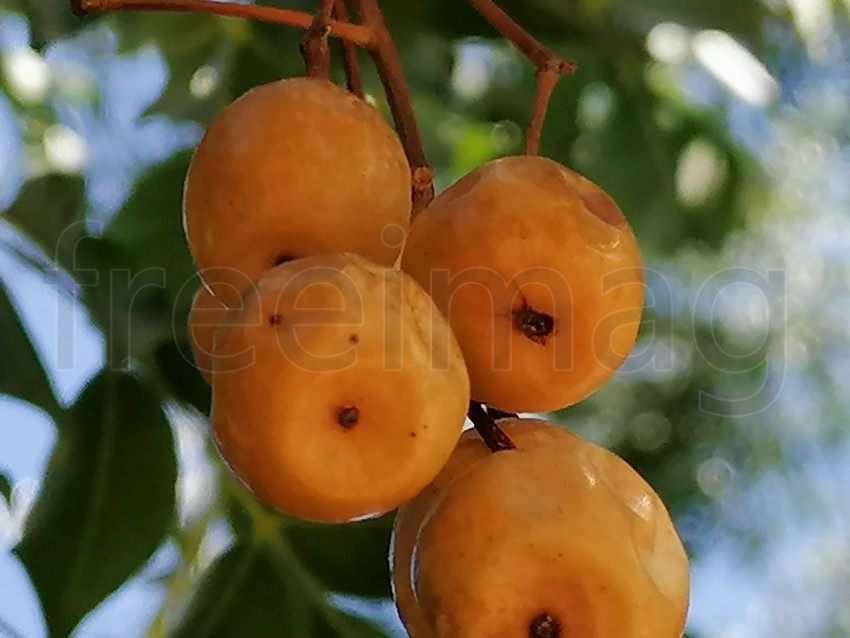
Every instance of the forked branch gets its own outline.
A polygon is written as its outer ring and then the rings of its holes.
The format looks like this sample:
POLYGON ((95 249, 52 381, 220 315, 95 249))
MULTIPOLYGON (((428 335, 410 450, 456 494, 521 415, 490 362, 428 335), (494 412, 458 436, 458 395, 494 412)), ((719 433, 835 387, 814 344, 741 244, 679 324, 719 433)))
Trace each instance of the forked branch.
POLYGON ((330 31, 329 23, 334 5, 334 0, 320 0, 319 6, 301 42, 301 51, 305 61, 306 72, 308 76, 330 80, 331 60, 330 49, 328 43, 328 38, 330 31))
MULTIPOLYGON (((411 167, 413 210, 415 215, 433 199, 433 171, 427 162, 409 91, 394 42, 387 28, 376 0, 352 0, 363 24, 356 24, 331 18, 330 13, 336 6, 337 16, 344 12, 343 1, 321 0, 315 16, 300 11, 213 0, 71 0, 73 11, 79 15, 120 11, 155 11, 204 13, 277 23, 307 29, 308 33, 302 44, 309 75, 329 77, 329 55, 326 38, 334 36, 366 49, 373 58, 386 93, 395 125, 411 167)), ((348 51, 346 65, 350 84, 355 92, 362 93, 362 82, 355 55, 348 51)))
MULTIPOLYGON (((125 11, 155 11, 181 13, 202 13, 228 17, 235 17, 264 22, 268 22, 305 29, 309 28, 313 21, 313 16, 301 11, 214 0, 70 0, 74 13, 81 16, 92 14, 125 11)), ((369 47, 372 42, 372 33, 368 27, 332 19, 327 22, 330 36, 337 37, 362 47, 369 47)))
POLYGON ((576 72, 577 66, 574 62, 562 58, 540 42, 519 25, 492 0, 468 0, 469 4, 491 24, 501 35, 515 46, 536 67, 537 87, 535 100, 526 139, 525 153, 531 155, 538 155, 542 129, 551 96, 561 76, 576 72))

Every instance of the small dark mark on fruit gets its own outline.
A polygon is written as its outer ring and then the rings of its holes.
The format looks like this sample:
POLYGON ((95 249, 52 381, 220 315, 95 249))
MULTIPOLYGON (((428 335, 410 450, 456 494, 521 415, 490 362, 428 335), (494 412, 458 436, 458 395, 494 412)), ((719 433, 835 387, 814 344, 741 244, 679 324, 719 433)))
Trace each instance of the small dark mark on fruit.
POLYGON ((513 323, 514 327, 528 339, 540 345, 545 345, 548 338, 554 333, 555 327, 555 319, 551 315, 537 311, 524 304, 522 308, 512 311, 513 323))
POLYGON ((273 314, 269 316, 268 322, 270 326, 279 326, 282 322, 282 315, 278 314, 273 314))
POLYGON ((529 638, 562 638, 561 624, 550 613, 542 613, 533 619, 529 626, 529 638))
POLYGON ((415 438, 417 436, 416 432, 410 432, 410 436, 413 438, 415 438))
POLYGON ((349 337, 349 342, 353 344, 357 344, 359 341, 359 337, 356 333, 352 333, 349 337))
POLYGON ((277 256, 272 264, 274 268, 288 262, 298 259, 298 256, 292 253, 284 252, 277 256))
POLYGON ((353 406, 348 406, 341 408, 337 411, 336 416, 337 423, 345 429, 349 429, 358 424, 360 415, 358 407, 353 406))

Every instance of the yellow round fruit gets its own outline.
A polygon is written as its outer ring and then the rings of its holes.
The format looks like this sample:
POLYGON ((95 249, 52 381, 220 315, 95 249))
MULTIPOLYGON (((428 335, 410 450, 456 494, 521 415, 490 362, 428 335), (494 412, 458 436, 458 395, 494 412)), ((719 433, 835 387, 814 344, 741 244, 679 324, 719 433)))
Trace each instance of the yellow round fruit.
POLYGON ((327 81, 314 78, 290 78, 253 88, 220 113, 212 122, 194 154, 184 186, 184 223, 189 245, 198 270, 216 295, 231 306, 235 291, 242 291, 269 269, 292 258, 331 252, 356 252, 382 265, 392 265, 399 253, 403 237, 409 225, 411 205, 410 169, 397 136, 378 111, 356 96, 327 81))
POLYGON ((425 517, 430 513, 446 487, 455 476, 475 462, 490 454, 474 430, 467 430, 463 434, 449 460, 434 480, 413 499, 399 508, 395 519, 390 551, 390 567, 394 600, 400 617, 410 638, 432 638, 432 633, 424 619, 413 588, 412 562, 420 528, 425 517))
POLYGON ((215 333, 218 327, 224 320, 228 309, 202 285, 194 296, 188 320, 188 331, 190 344, 196 367, 207 382, 211 384, 213 348, 213 344, 215 333))
POLYGON ((447 461, 461 433, 469 401, 469 382, 462 357, 448 324, 422 288, 404 273, 374 264, 354 254, 331 254, 298 259, 271 270, 248 292, 239 311, 232 311, 215 336, 212 421, 219 449, 237 476, 264 502, 291 515, 315 521, 338 522, 382 514, 406 502, 427 485, 447 461))
POLYGON ((414 592, 431 638, 466 638, 473 635, 491 638, 680 638, 684 630, 689 598, 688 559, 665 506, 650 486, 619 457, 546 422, 505 419, 498 423, 516 445, 516 450, 496 452, 475 460, 451 480, 421 526, 414 556, 414 592))
POLYGON ((503 158, 480 166, 443 192, 414 221, 402 256, 402 268, 421 283, 450 321, 468 365, 473 399, 508 412, 541 412, 562 409, 583 399, 601 386, 620 367, 635 343, 643 305, 643 269, 635 237, 620 209, 603 190, 585 178, 546 158, 525 156, 503 158))

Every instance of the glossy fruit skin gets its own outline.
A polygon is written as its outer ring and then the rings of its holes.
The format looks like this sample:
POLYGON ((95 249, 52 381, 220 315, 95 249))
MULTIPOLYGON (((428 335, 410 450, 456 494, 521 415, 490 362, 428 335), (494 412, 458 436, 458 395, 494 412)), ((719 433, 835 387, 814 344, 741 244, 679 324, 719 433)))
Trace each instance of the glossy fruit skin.
POLYGON ((508 419, 498 422, 516 444, 518 449, 474 458, 444 488, 421 524, 413 567, 415 596, 428 631, 423 638, 510 638, 529 636, 529 624, 547 614, 559 622, 561 638, 678 638, 683 634, 689 599, 688 559, 665 507, 651 487, 620 458, 544 421, 508 419))
POLYGON ((207 382, 212 383, 212 368, 213 344, 215 333, 219 325, 225 320, 227 309, 212 293, 203 286, 200 286, 194 297, 188 320, 188 331, 190 344, 196 367, 207 382))
POLYGON ((219 449, 235 473, 264 503, 296 517, 321 522, 341 522, 378 515, 393 509, 414 496, 431 481, 450 456, 461 433, 469 400, 469 384, 463 360, 448 324, 419 285, 402 272, 378 266, 354 254, 333 254, 298 259, 271 270, 244 300, 243 310, 231 313, 216 334, 213 387, 213 426, 219 449))
POLYGON ((597 185, 547 158, 522 156, 501 158, 478 167, 439 195, 417 218, 411 228, 402 259, 402 268, 421 283, 448 317, 466 358, 474 399, 508 412, 545 412, 564 408, 587 397, 613 375, 628 355, 635 342, 643 306, 643 269, 634 234, 618 207, 597 185))
POLYGON ((449 483, 461 472, 490 454, 474 430, 465 430, 449 460, 434 480, 413 499, 399 508, 395 518, 389 558, 392 581, 393 597, 400 617, 410 638, 432 638, 433 634, 426 622, 413 589, 413 576, 412 571, 413 559, 420 528, 425 518, 433 509, 449 483))
POLYGON ((411 204, 410 169, 397 136, 378 111, 363 100, 325 80, 313 78, 289 78, 253 88, 222 111, 210 125, 195 152, 186 178, 183 208, 185 229, 193 259, 203 278, 227 305, 232 305, 238 293, 272 267, 289 258, 342 251, 359 253, 382 265, 393 265, 409 223, 411 204))

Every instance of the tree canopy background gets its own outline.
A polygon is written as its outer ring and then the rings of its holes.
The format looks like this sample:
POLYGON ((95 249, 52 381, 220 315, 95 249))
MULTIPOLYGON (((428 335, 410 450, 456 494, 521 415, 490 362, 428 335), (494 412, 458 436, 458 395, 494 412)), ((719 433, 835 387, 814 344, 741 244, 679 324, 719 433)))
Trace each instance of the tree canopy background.
MULTIPOLYGON (((334 528, 304 524, 262 509, 224 470, 206 433, 209 391, 190 363, 184 321, 197 283, 181 231, 181 188, 192 149, 212 115, 253 85, 302 73, 298 30, 209 16, 131 13, 78 20, 63 1, 0 0, 0 431, 0 612, 1 636, 258 636, 373 637, 402 635, 390 604, 386 557, 391 517, 334 528)), ((500 4, 535 35, 581 67, 555 90, 541 151, 595 180, 618 201, 636 230, 647 264, 647 309, 638 348, 616 379, 589 400, 552 417, 625 456, 666 498, 692 557, 694 586, 688 635, 694 638, 838 638, 850 636, 850 356, 850 136, 849 3, 803 0, 505 0, 500 4)), ((383 2, 407 75, 439 189, 489 158, 520 152, 534 87, 533 69, 461 0, 383 2)), ((364 55, 368 95, 386 113, 385 97, 364 55)), ((313 10, 307 0, 285 0, 285 7, 313 10)))

